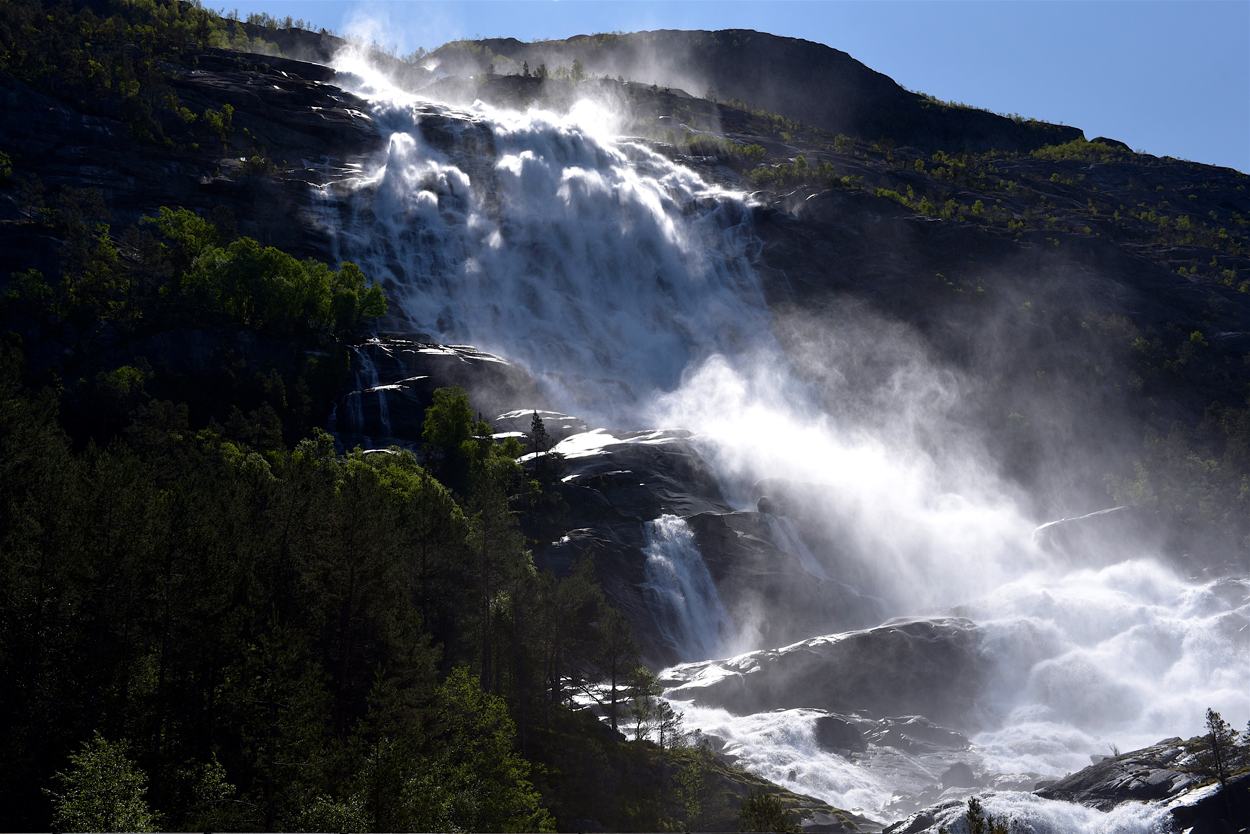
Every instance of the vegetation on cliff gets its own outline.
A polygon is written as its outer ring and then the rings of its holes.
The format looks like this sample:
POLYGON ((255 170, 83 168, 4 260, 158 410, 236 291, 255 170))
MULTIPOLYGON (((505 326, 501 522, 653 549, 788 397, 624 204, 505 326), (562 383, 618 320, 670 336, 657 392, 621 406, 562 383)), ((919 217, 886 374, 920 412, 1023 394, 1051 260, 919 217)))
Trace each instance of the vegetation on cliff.
MULTIPOLYGON (((401 830, 544 830, 560 819, 595 817, 616 827, 653 828, 697 814, 730 814, 726 785, 703 749, 682 752, 671 713, 661 746, 649 742, 651 688, 636 689, 632 743, 576 708, 575 696, 624 701, 638 655, 622 619, 607 605, 587 562, 562 582, 534 569, 517 524, 516 509, 541 505, 541 483, 515 461, 525 451, 515 440, 498 445, 459 390, 442 390, 426 416, 427 470, 410 452, 336 455, 331 437, 316 429, 291 445, 283 438, 306 429, 281 393, 291 361, 267 369, 236 359, 235 377, 268 383, 270 399, 253 408, 247 383, 186 402, 160 396, 187 390, 175 369, 107 364, 90 339, 66 344, 59 332, 111 328, 131 339, 191 324, 266 339, 311 356, 342 349, 335 338, 382 311, 385 302, 350 263, 335 271, 229 235, 226 216, 214 223, 184 210, 162 210, 147 231, 131 230, 132 248, 117 247, 102 223, 96 196, 72 194, 40 222, 64 224, 66 267, 58 279, 22 272, 6 283, 0 433, 0 552, 6 598, 0 611, 5 809, 29 827, 124 825, 134 828, 401 830), (69 357, 31 373, 30 356, 48 344, 44 328, 69 357), (619 690, 586 688, 600 678, 619 680, 619 690), (107 783, 103 796, 83 787, 107 783)), ((311 371, 296 361, 292 394, 307 390, 311 371)))

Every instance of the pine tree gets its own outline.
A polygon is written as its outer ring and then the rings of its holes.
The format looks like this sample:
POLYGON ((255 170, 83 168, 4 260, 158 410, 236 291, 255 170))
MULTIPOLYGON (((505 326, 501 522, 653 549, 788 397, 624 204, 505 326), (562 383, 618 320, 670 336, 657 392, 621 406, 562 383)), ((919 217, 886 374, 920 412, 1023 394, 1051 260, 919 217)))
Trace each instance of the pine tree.
POLYGON ((778 797, 774 794, 751 791, 741 804, 738 815, 739 831, 746 832, 772 832, 776 834, 786 834, 798 830, 793 813, 783 807, 778 797))
POLYGON ((1218 713, 1209 707, 1206 714, 1206 723, 1207 733, 1201 737, 1202 747, 1196 758, 1196 769, 1198 773, 1209 778, 1218 778, 1222 788, 1226 785, 1228 777, 1235 768, 1238 755, 1238 734, 1218 713))
POLYGON ((530 442, 531 452, 536 455, 541 455, 551 448, 552 444, 550 436, 545 428, 544 422, 535 410, 532 417, 530 431, 530 442))
POLYGON ((52 798, 54 806, 54 825, 61 831, 128 831, 143 832, 157 830, 157 821, 144 800, 146 777, 127 756, 127 746, 124 741, 109 742, 97 732, 92 740, 84 745, 82 750, 70 757, 72 767, 69 771, 55 774, 63 792, 45 791, 52 798))

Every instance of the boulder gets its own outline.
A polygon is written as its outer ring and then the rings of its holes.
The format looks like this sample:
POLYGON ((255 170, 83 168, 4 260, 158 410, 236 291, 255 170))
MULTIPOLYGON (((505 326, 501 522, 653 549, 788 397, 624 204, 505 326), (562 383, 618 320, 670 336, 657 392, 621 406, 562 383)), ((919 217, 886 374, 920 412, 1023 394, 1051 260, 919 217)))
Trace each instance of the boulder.
MULTIPOLYGON (((663 683, 667 697, 722 708, 736 714, 805 707, 840 713, 871 711, 878 715, 927 716, 930 720, 953 726, 972 726, 971 712, 987 670, 978 626, 963 618, 896 619, 874 628, 808 639, 783 648, 755 651, 725 660, 686 664, 667 670, 663 683)), ((902 744, 908 733, 896 726, 893 733, 902 744)))
POLYGON ((940 782, 945 790, 952 787, 965 788, 978 787, 978 782, 971 767, 966 762, 956 762, 941 775, 940 782))
POLYGON ((853 751, 862 751, 867 749, 867 743, 857 727, 851 722, 844 718, 833 715, 825 715, 817 718, 815 722, 815 734, 816 742, 822 749, 835 752, 844 750, 853 751))

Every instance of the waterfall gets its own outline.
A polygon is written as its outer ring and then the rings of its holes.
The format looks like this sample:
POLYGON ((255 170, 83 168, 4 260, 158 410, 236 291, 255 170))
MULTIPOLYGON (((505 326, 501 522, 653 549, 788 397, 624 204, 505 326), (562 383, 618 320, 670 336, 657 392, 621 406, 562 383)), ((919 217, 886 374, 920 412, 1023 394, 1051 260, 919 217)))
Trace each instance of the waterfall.
POLYGON ((330 417, 330 430, 353 443, 360 443, 367 447, 372 446, 375 442, 390 443, 394 435, 390 414, 389 395, 401 387, 400 382, 382 383, 374 351, 388 351, 385 346, 375 341, 367 346, 350 350, 354 385, 335 408, 330 417))
MULTIPOLYGON (((1000 677, 989 698, 977 755, 997 772, 1060 774, 1105 749, 1106 739, 1152 740, 1199 730, 1203 707, 1214 703, 1239 726, 1245 719, 1245 604, 1217 605, 1219 588, 1204 590, 1137 554, 1100 583, 1055 563, 1029 539, 1034 527, 959 414, 962 387, 955 371, 937 364, 911 328, 866 310, 770 313, 755 269, 752 200, 684 168, 647 143, 613 135, 602 112, 587 104, 565 116, 539 111, 511 113, 480 105, 461 110, 403 95, 361 66, 339 79, 367 97, 386 149, 354 164, 354 175, 326 188, 318 212, 342 258, 355 261, 387 290, 396 326, 448 343, 470 343, 525 365, 558 410, 612 428, 680 427, 693 432, 728 501, 744 507, 756 480, 773 477, 804 486, 814 509, 803 516, 803 529, 838 545, 838 553, 816 558, 788 518, 766 518, 769 537, 816 579, 856 581, 860 593, 880 593, 889 615, 959 610, 995 634, 1023 624, 1054 637, 1059 653, 1000 677), (1089 680, 1112 679, 1096 691, 1121 698, 1110 711, 1090 695, 1089 680), (1119 599, 1115 620, 1095 628, 1090 612, 1104 609, 1119 599), (1137 682, 1128 689, 1114 685, 1117 675, 1137 682), (1167 612, 1189 606, 1178 621, 1167 612), (772 335, 785 333, 785 352, 772 335)), ((891 753, 854 761, 812 752, 811 716, 782 713, 740 717, 687 707, 687 723, 728 741, 747 767, 803 791, 877 815, 890 803, 904 767, 916 769, 916 783, 932 783, 934 774, 891 753)), ((670 514, 645 524, 645 593, 666 642, 685 660, 710 659, 731 650, 738 639, 686 521, 670 514)), ((1049 830, 1095 830, 1085 816, 1049 830)), ((1079 814, 1020 805, 1022 815, 1079 814)), ((783 605, 759 614, 786 618, 783 605)))
POLYGON ((518 115, 483 107, 460 111, 361 82, 373 98, 371 114, 387 141, 386 149, 365 163, 360 176, 335 186, 343 200, 319 202, 341 256, 354 261, 384 286, 402 324, 446 343, 470 343, 520 362, 540 379, 552 399, 570 413, 600 418, 619 427, 639 427, 652 392, 676 389, 686 368, 716 353, 739 354, 773 342, 759 279, 751 265, 751 209, 744 195, 712 184, 639 141, 616 138, 593 129, 593 113, 581 110, 566 118, 538 111, 518 115))
POLYGON ((662 634, 686 661, 704 659, 722 654, 733 642, 733 625, 722 603, 687 522, 679 517, 667 514, 645 524, 646 541, 645 589, 662 634))

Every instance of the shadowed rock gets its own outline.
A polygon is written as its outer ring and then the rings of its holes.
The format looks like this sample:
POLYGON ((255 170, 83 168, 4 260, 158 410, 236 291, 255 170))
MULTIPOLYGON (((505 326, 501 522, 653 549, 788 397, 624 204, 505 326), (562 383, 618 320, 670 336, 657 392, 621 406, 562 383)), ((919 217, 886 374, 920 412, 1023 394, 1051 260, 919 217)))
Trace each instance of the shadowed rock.
POLYGON ((726 709, 738 715, 777 709, 807 707, 843 713, 867 709, 878 715, 924 715, 937 722, 955 726, 966 725, 986 670, 978 627, 970 621, 958 618, 891 621, 875 628, 809 639, 783 648, 758 651, 721 661, 687 664, 670 670, 663 683, 669 688, 668 697, 726 709))

